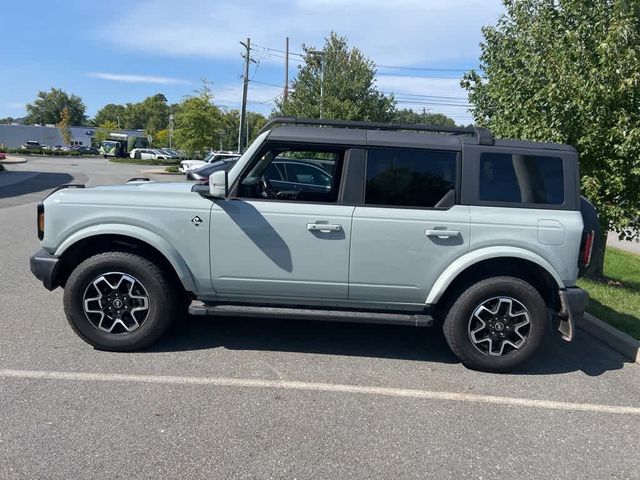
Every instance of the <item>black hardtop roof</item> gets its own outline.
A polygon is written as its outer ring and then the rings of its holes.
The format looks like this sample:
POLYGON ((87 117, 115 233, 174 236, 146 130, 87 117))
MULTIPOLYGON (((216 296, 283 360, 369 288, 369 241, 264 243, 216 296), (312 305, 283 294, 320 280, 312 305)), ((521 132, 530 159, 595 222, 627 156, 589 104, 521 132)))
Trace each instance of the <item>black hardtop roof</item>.
POLYGON ((463 144, 470 144, 512 148, 554 150, 576 152, 571 145, 517 140, 496 140, 488 129, 480 127, 440 127, 429 125, 417 125, 333 120, 303 119, 292 117, 276 117, 267 121, 261 132, 270 130, 269 139, 273 141, 291 143, 310 143, 324 145, 397 147, 412 148, 439 148, 449 150, 461 150, 463 144))

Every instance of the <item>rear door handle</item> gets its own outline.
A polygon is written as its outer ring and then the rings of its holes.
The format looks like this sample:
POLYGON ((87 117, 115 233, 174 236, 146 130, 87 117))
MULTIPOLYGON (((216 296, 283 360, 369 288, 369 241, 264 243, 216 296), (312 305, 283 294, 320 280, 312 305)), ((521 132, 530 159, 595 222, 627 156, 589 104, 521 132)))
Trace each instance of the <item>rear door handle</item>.
POLYGON ((460 236, 460 231, 450 230, 428 229, 426 231, 426 236, 429 237, 447 238, 456 237, 460 236))
POLYGON ((305 227, 310 231, 331 232, 340 231, 342 228, 342 226, 337 224, 326 224, 314 223, 310 223, 305 227))

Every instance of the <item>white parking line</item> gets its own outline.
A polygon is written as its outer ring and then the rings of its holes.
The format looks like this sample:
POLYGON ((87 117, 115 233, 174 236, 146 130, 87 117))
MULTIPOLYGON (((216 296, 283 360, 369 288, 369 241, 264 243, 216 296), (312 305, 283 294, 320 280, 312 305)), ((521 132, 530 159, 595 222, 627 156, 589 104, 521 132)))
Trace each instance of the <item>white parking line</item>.
POLYGON ((100 373, 0 369, 0 378, 15 378, 96 382, 144 383, 167 385, 224 386, 231 387, 280 389, 322 392, 388 396, 392 397, 461 402, 481 403, 498 405, 548 409, 555 410, 634 415, 640 415, 640 407, 636 407, 555 401, 438 391, 324 383, 278 380, 245 379, 218 377, 170 376, 100 373))

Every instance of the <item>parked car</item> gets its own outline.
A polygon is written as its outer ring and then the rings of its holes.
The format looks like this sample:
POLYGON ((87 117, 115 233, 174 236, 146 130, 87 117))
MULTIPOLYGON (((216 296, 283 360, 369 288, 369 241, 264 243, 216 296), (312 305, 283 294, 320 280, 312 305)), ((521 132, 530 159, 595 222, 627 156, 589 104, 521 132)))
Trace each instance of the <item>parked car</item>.
POLYGON ((155 160, 166 159, 171 158, 167 154, 159 150, 154 149, 142 148, 137 148, 130 151, 130 158, 141 159, 151 159, 155 160))
POLYGON ((160 150, 166 153, 171 157, 169 158, 181 159, 185 159, 187 158, 185 154, 184 153, 174 149, 170 148, 161 148, 160 150))
POLYGON ((496 139, 487 129, 396 125, 379 123, 273 118, 231 169, 213 172, 207 184, 149 182, 139 178, 124 186, 90 187, 67 184, 50 195, 37 207, 37 230, 42 248, 31 257, 31 270, 48 290, 62 285, 65 312, 70 325, 81 338, 98 349, 120 351, 143 349, 162 336, 181 308, 193 314, 349 321, 418 326, 441 325, 450 348, 466 367, 490 371, 509 371, 521 365, 538 350, 551 322, 567 342, 574 337, 576 324, 582 321, 588 294, 575 285, 579 267, 589 262, 594 231, 587 231, 581 214, 577 151, 567 145, 496 139), (314 189, 290 188, 289 163, 297 183, 319 187, 314 189), (321 168, 329 177, 300 166, 321 168), (318 159, 323 168, 307 160, 318 159))
POLYGON ((203 160, 185 160, 181 161, 178 170, 182 173, 186 173, 191 170, 194 170, 203 166, 209 163, 213 163, 219 161, 219 160, 239 158, 239 154, 231 152, 211 152, 205 156, 203 160))
POLYGON ((70 149, 72 150, 80 153, 84 155, 99 155, 99 152, 97 148, 86 146, 77 146, 70 149))
MULTIPOLYGON (((332 176, 324 169, 311 160, 291 159, 284 157, 276 157, 264 173, 265 177, 278 192, 281 197, 286 193, 288 195, 301 192, 322 192, 327 191, 331 188, 332 176)), ((210 175, 217 171, 229 171, 237 161, 237 159, 219 161, 188 172, 187 179, 202 182, 208 182, 210 175)))
POLYGON ((41 142, 30 140, 32 141, 27 141, 21 145, 22 150, 23 149, 30 150, 40 150, 44 147, 39 143, 41 142))

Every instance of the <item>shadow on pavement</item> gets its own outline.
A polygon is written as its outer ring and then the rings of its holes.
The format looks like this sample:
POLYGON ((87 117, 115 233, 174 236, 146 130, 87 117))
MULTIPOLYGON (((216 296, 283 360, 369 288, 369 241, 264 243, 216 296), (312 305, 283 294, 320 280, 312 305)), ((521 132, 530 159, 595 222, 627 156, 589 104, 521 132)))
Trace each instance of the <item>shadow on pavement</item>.
MULTIPOLYGON (((435 328, 418 328, 402 326, 357 324, 329 322, 272 319, 224 318, 216 317, 187 317, 175 323, 171 331, 150 348, 148 352, 166 352, 196 350, 222 347, 231 350, 251 350, 295 352, 433 362, 451 364, 460 363, 450 350, 441 331, 435 328)), ((628 360, 580 329, 572 343, 564 342, 555 332, 549 331, 539 352, 525 366, 512 373, 519 375, 540 375, 559 374, 580 371, 589 376, 598 376, 608 371, 621 369, 628 360)))
POLYGON ((333 355, 386 358, 447 363, 459 363, 448 347, 442 335, 434 329, 419 328, 402 326, 357 324, 299 320, 234 318, 211 317, 188 317, 174 325, 170 332, 147 351, 156 352, 195 350, 222 347, 232 350, 256 350, 313 353, 333 355))
MULTIPOLYGON (((33 176, 33 172, 24 172, 31 174, 25 180, 0 187, 0 198, 8 198, 51 189, 63 184, 73 182, 73 176, 66 173, 59 173, 41 172, 33 176)), ((23 173, 23 172, 13 171, 7 174, 14 175, 23 173)))

